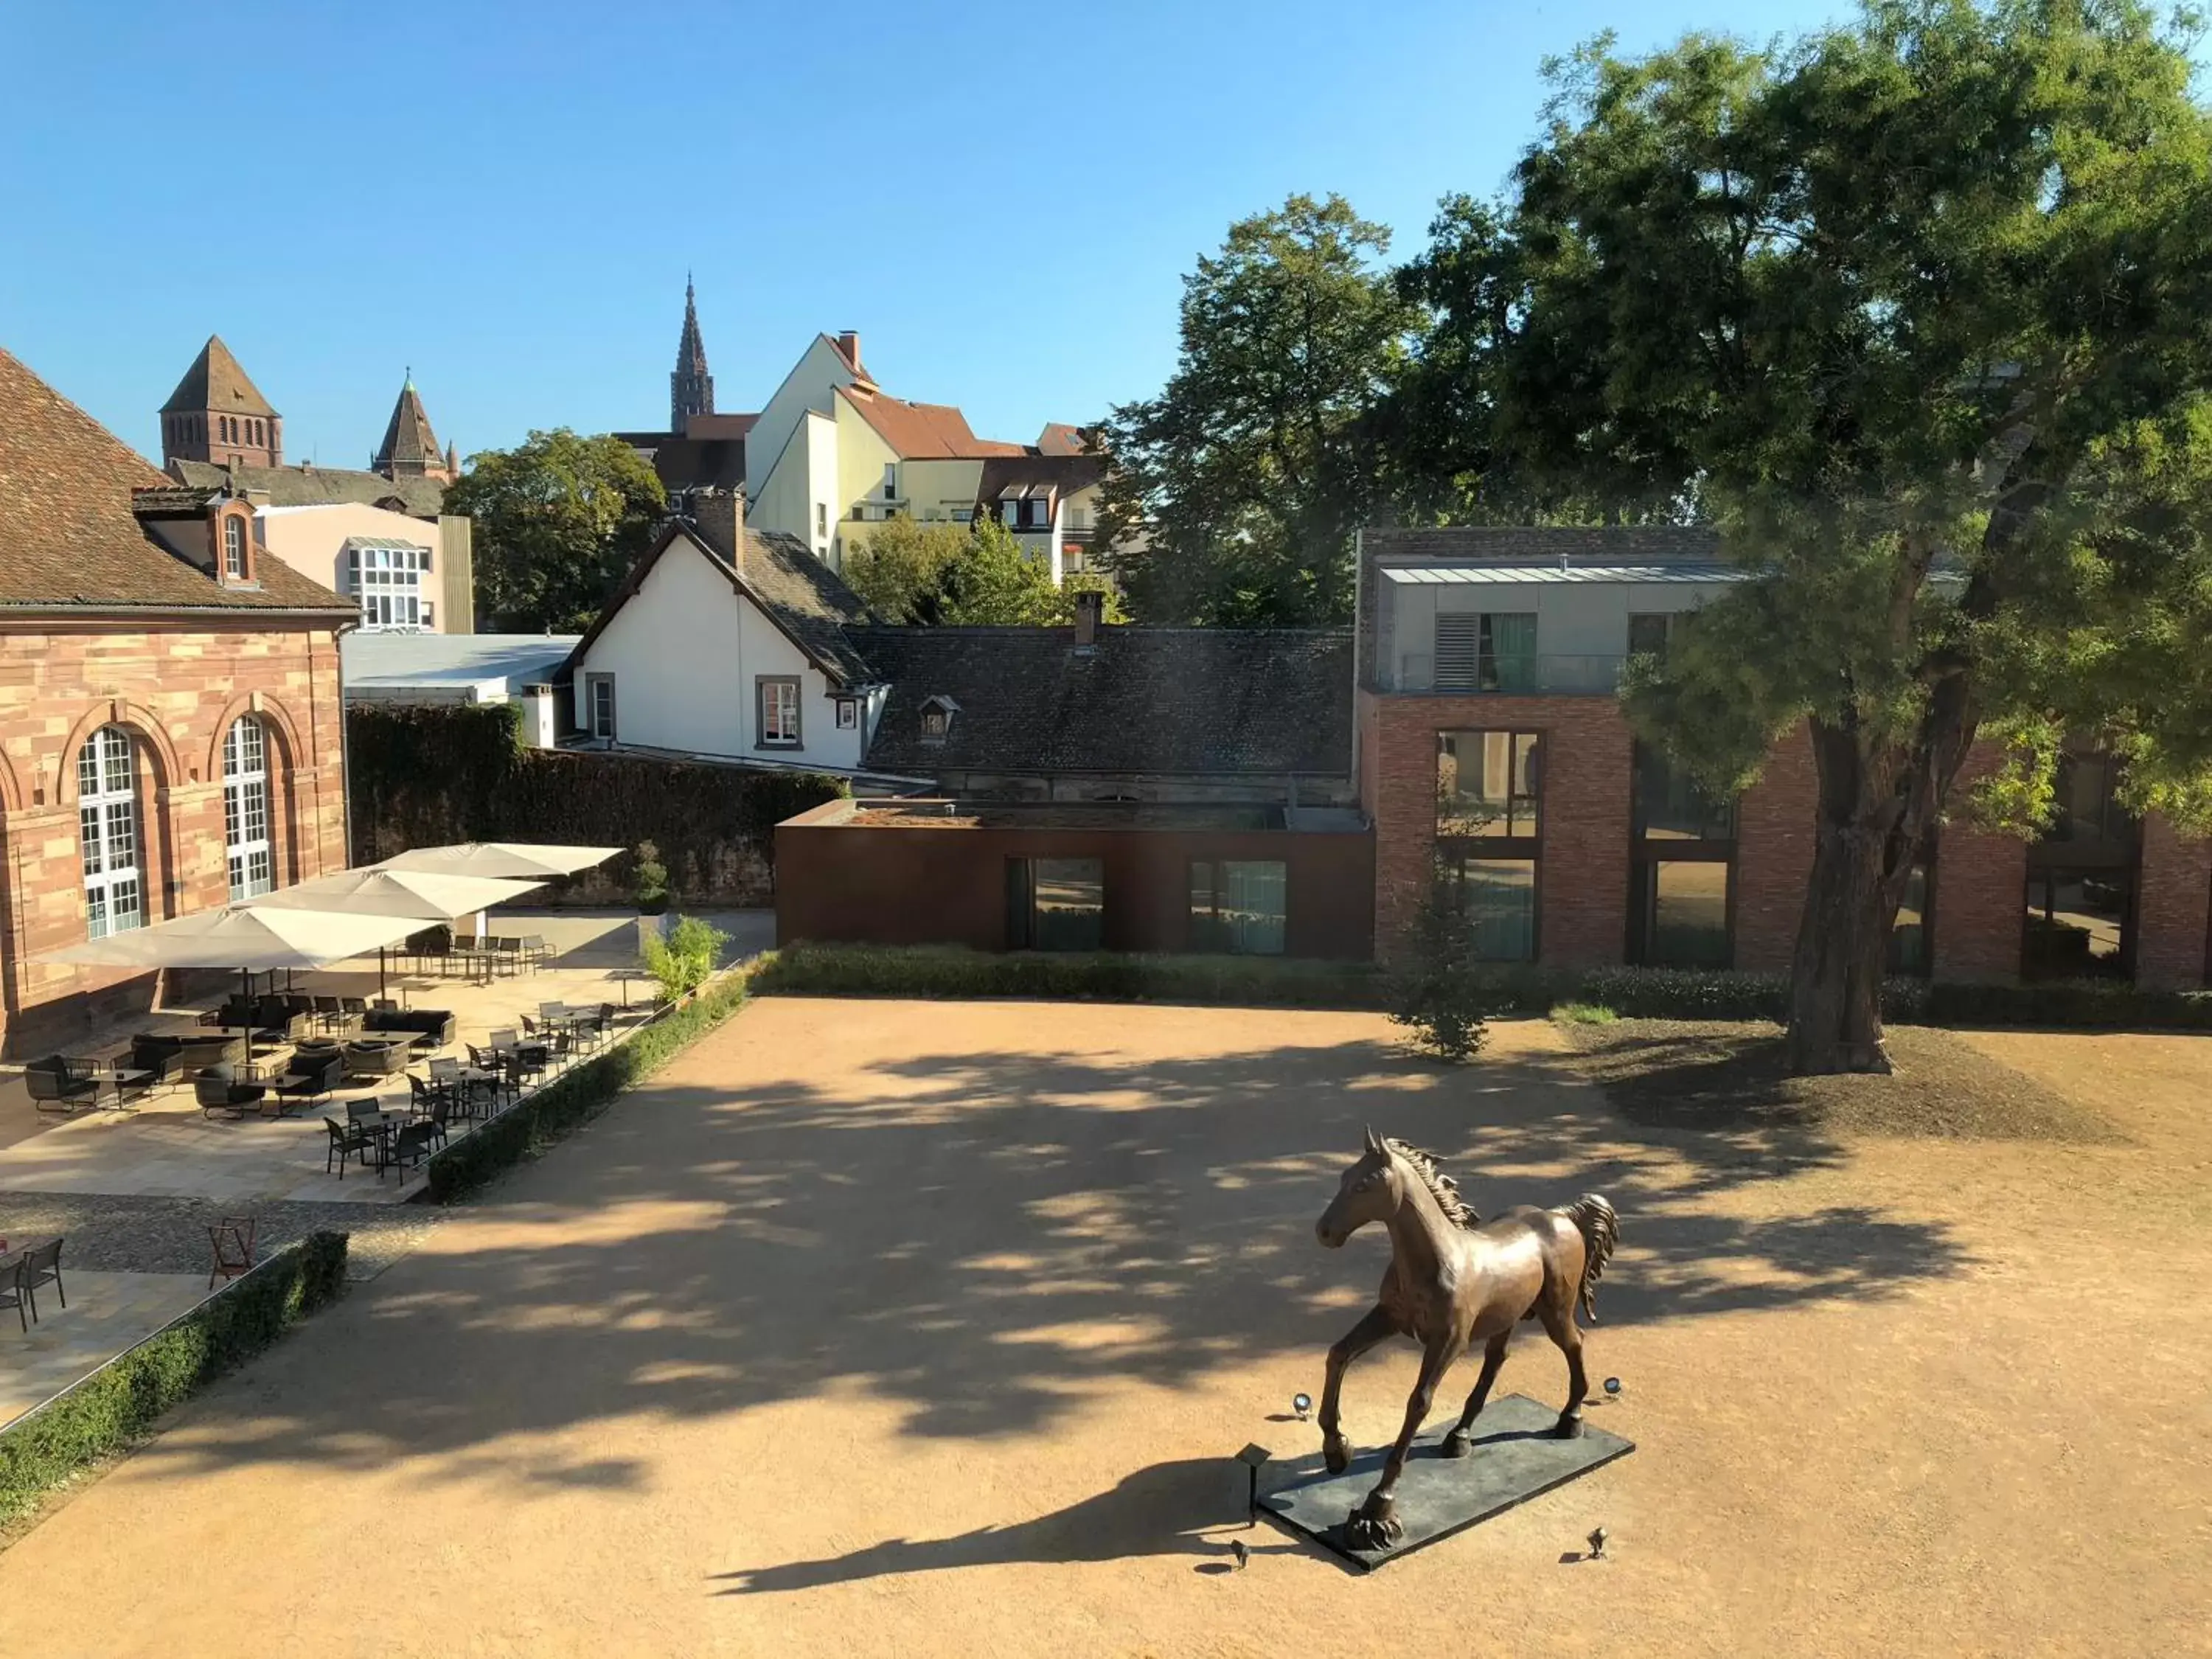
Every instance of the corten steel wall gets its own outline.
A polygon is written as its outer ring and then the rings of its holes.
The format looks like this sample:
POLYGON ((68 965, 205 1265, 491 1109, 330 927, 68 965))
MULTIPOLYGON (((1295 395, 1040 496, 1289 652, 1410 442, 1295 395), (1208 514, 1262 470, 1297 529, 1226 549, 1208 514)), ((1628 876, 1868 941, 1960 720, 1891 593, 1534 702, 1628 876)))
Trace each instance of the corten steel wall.
POLYGON ((130 731, 137 756, 143 902, 148 922, 221 906, 229 900, 222 787, 222 742, 234 720, 257 713, 266 723, 274 872, 280 886, 345 866, 347 855, 337 637, 330 626, 281 631, 248 615, 167 625, 144 622, 23 623, 0 632, 0 829, 4 829, 4 915, 0 922, 0 994, 7 1052, 44 1051, 101 1021, 150 1006, 155 975, 43 964, 35 957, 83 940, 87 934, 77 804, 77 751, 97 727, 112 722, 130 731))
POLYGON ((1375 824, 1376 940, 1385 958, 1415 915, 1431 881, 1437 801, 1437 732, 1445 729, 1490 728, 1536 731, 1544 738, 1538 903, 1540 960, 1547 964, 1583 966, 1620 963, 1626 951, 1632 739, 1617 705, 1610 697, 1505 695, 1417 696, 1381 696, 1362 690, 1356 699, 1368 746, 1360 769, 1376 781, 1364 805, 1375 824))
POLYGON ((1286 956, 1365 960, 1373 950, 1374 841, 1369 832, 1214 831, 1150 828, 1069 829, 875 826, 834 821, 848 815, 849 803, 832 803, 776 827, 778 937, 781 941, 961 945, 994 951, 1007 948, 1007 859, 1018 857, 1097 859, 1104 867, 1104 948, 1113 951, 1180 951, 1188 948, 1189 862, 1194 860, 1271 860, 1286 864, 1286 956))
POLYGON ((2137 909, 2136 982, 2156 988, 2191 988, 2207 982, 2212 966, 2208 960, 2208 929, 2212 929, 2212 842, 2183 838, 2164 819, 2153 816, 2144 823, 2137 909))

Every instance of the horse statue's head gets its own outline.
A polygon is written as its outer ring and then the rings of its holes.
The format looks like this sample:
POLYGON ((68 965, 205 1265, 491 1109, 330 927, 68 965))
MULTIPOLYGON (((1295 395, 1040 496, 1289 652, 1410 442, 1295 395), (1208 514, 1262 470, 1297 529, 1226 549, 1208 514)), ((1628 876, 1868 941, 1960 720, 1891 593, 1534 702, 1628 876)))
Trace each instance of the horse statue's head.
POLYGON ((1388 1143, 1370 1128, 1365 1129, 1363 1155, 1341 1175, 1339 1190, 1315 1226, 1320 1243, 1332 1249, 1340 1247, 1359 1227, 1386 1218, 1396 1210, 1403 1196, 1401 1183, 1405 1178, 1388 1143))

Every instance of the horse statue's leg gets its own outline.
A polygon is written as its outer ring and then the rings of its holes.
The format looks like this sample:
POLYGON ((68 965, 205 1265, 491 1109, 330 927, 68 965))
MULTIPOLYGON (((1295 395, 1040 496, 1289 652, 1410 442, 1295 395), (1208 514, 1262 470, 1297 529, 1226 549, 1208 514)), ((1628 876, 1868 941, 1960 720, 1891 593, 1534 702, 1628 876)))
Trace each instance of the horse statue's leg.
POLYGON ((1582 1404, 1588 1392, 1583 1354, 1583 1334, 1574 1319, 1572 1287, 1569 1287, 1557 1304, 1548 1295, 1540 1304, 1538 1313, 1548 1334, 1565 1354, 1569 1370, 1569 1397, 1552 1433, 1559 1438, 1579 1438, 1583 1430, 1582 1404))
POLYGON ((1394 1334, 1395 1325, 1382 1306, 1378 1304, 1328 1350, 1324 1387, 1319 1419, 1327 1467, 1331 1474, 1341 1474, 1349 1463, 1349 1450, 1339 1431, 1339 1405, 1341 1382, 1348 1364, 1394 1334))
POLYGON ((1443 1443, 1442 1452, 1445 1457, 1458 1458, 1468 1455, 1473 1449, 1472 1425, 1483 1409, 1488 1395, 1506 1355, 1513 1330, 1509 1327, 1489 1340, 1478 1381, 1469 1396, 1458 1425, 1443 1443))
POLYGON ((1463 1347, 1447 1337, 1431 1346, 1425 1352, 1419 1378, 1410 1398, 1401 1430, 1384 1465, 1381 1479, 1363 1504, 1351 1512, 1346 1522, 1347 1539, 1354 1549, 1381 1549, 1389 1547, 1401 1534, 1402 1528, 1395 1513, 1395 1487, 1401 1474, 1412 1443, 1432 1405, 1437 1384, 1463 1347))

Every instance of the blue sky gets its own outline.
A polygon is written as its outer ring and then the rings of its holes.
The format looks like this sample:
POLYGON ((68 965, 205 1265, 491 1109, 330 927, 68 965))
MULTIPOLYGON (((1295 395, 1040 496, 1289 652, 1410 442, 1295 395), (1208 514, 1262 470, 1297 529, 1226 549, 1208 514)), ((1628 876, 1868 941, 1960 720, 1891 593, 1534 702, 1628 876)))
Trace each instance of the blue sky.
POLYGON ((1633 48, 1697 27, 1763 37, 1847 12, 1826 0, 1182 0, 1182 3, 712 4, 663 0, 365 7, 312 0, 228 0, 213 9, 153 0, 0 9, 0 343, 137 447, 157 453, 156 410, 209 332, 220 332, 285 417, 287 459, 362 465, 410 364, 439 434, 469 450, 514 443, 531 428, 663 426, 686 266, 694 270, 720 410, 757 409, 815 331, 860 330, 871 370, 896 395, 963 404, 979 433, 1027 441, 1046 419, 1085 420, 1158 387, 1173 365, 1178 280, 1235 219, 1299 191, 1340 191, 1413 249, 1442 193, 1494 191, 1536 125, 1540 60, 1610 26, 1633 48))

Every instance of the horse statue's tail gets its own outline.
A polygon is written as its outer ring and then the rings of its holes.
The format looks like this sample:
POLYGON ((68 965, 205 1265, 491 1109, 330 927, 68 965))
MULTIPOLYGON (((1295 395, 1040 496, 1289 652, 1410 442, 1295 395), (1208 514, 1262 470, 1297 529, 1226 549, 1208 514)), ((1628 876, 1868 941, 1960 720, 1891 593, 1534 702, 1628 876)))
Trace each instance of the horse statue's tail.
POLYGON ((1619 1234, 1618 1216, 1607 1199, 1593 1193, 1582 1197, 1565 1207, 1563 1212, 1575 1225, 1585 1242, 1585 1261, 1578 1290, 1579 1304, 1589 1321, 1595 1324, 1594 1290, 1616 1245, 1619 1234))

